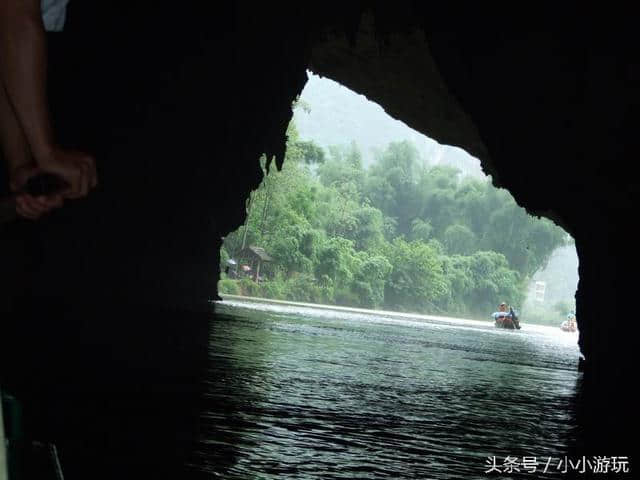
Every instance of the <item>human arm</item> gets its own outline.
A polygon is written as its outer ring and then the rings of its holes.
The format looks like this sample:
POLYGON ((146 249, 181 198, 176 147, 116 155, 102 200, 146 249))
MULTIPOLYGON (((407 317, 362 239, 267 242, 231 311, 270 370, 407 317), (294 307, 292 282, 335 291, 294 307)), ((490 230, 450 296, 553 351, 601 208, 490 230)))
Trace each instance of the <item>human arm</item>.
POLYGON ((47 74, 46 69, 46 36, 41 16, 40 0, 0 0, 0 77, 5 88, 9 102, 21 126, 35 164, 43 171, 54 173, 65 179, 70 186, 63 196, 70 198, 82 197, 97 184, 97 178, 94 158, 84 153, 63 149, 55 143, 50 118, 46 93, 47 74))
MULTIPOLYGON (((31 153, 22 129, 9 102, 4 85, 0 81, 0 140, 9 178, 11 191, 19 192, 29 179, 42 172, 32 161, 31 153)), ((35 196, 24 193, 20 193, 7 203, 3 199, 3 207, 11 217, 15 213, 22 217, 34 220, 51 210, 62 205, 62 198, 61 194, 35 196)))

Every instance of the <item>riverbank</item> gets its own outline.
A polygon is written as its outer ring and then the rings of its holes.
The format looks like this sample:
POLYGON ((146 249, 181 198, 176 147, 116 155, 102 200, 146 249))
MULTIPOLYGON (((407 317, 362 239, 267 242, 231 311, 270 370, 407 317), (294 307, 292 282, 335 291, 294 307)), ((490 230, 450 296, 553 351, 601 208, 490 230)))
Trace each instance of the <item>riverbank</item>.
MULTIPOLYGON (((493 319, 489 317, 487 321, 482 320, 443 316, 420 314, 416 313, 398 312, 383 310, 378 310, 350 307, 332 305, 289 301, 248 296, 220 293, 220 298, 233 301, 274 304, 308 308, 312 308, 345 312, 369 314, 373 314, 390 318, 406 319, 427 321, 446 322, 473 324, 485 326, 489 325, 493 326, 493 319)), ((552 329, 559 329, 560 325, 528 321, 527 318, 521 318, 521 324, 539 327, 546 327, 552 329)))
POLYGON ((482 326, 493 325, 493 320, 482 321, 474 319, 469 319, 413 313, 388 311, 331 305, 289 301, 227 294, 221 293, 220 297, 224 300, 241 302, 262 303, 327 310, 331 310, 341 312, 369 314, 391 318, 428 321, 437 322, 476 324, 482 326))
MULTIPOLYGON (((399 312, 332 305, 290 301, 221 293, 219 294, 223 301, 234 302, 257 303, 323 310, 370 315, 392 319, 433 322, 466 325, 470 326, 493 327, 495 322, 490 317, 486 321, 482 320, 442 316, 403 312, 399 312)), ((529 322, 525 319, 521 319, 521 325, 526 330, 547 330, 550 332, 560 332, 559 326, 529 322)), ((570 333, 562 331, 566 335, 577 335, 577 332, 570 333)))

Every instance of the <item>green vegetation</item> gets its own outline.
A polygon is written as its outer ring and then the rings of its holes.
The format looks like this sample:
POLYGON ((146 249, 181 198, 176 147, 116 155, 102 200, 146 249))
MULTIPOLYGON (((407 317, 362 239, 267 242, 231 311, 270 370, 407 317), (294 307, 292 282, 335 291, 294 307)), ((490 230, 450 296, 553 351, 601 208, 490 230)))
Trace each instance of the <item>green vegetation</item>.
POLYGON ((246 224, 225 238, 221 259, 236 258, 243 245, 262 246, 275 261, 262 264, 260 271, 263 278, 258 284, 248 278, 232 279, 223 273, 219 288, 221 293, 234 293, 280 299, 424 313, 445 314, 486 319, 501 300, 521 306, 528 280, 537 269, 545 265, 554 249, 565 243, 566 234, 549 220, 530 217, 506 191, 494 188, 488 181, 461 177, 455 168, 427 165, 421 160, 416 149, 408 141, 393 143, 377 154, 375 162, 367 170, 363 167, 361 154, 355 144, 329 147, 326 151, 311 142, 299 140, 293 121, 289 127, 286 157, 282 171, 271 169, 248 202, 248 218, 246 224))
POLYGON ((540 304, 534 302, 526 308, 526 318, 527 322, 553 326, 559 326, 562 322, 566 320, 567 316, 570 312, 575 312, 575 299, 568 300, 561 300, 554 304, 540 304))

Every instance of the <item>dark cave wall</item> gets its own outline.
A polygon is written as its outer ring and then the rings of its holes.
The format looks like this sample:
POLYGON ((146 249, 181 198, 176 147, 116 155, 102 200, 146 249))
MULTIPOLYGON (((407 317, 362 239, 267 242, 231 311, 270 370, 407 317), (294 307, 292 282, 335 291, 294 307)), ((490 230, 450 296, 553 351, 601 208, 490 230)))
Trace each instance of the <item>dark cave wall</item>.
POLYGON ((66 146, 84 149, 96 155, 100 185, 85 199, 72 202, 37 223, 19 222, 3 229, 1 239, 5 272, 0 308, 5 329, 0 337, 0 383, 23 401, 28 433, 34 439, 56 441, 67 478, 132 478, 188 478, 183 467, 193 453, 197 435, 201 378, 206 373, 208 331, 212 318, 209 300, 215 296, 220 238, 241 223, 247 194, 260 183, 262 173, 257 160, 262 153, 283 156, 286 128, 291 115, 291 103, 306 81, 304 53, 304 35, 284 22, 274 33, 263 27, 264 11, 237 5, 181 5, 180 9, 151 2, 103 2, 70 2, 65 33, 50 35, 50 101, 59 141, 66 146))
POLYGON ((263 174, 256 159, 262 154, 283 159, 285 131, 291 116, 291 102, 304 86, 307 42, 303 23, 290 22, 295 12, 265 28, 264 19, 278 16, 278 7, 241 4, 213 6, 190 4, 176 9, 172 6, 147 2, 114 3, 110 2, 72 3, 64 34, 50 34, 50 96, 58 137, 64 145, 85 149, 96 155, 101 185, 85 200, 69 203, 34 228, 44 238, 42 262, 35 278, 41 294, 90 302, 109 300, 201 310, 208 308, 207 300, 215 295, 220 238, 241 224, 247 194, 259 185, 263 174), (54 281, 62 275, 65 281, 54 281))
MULTIPOLYGON (((213 5, 190 3, 177 8, 157 2, 71 2, 66 32, 50 36, 50 80, 52 109, 60 142, 96 154, 101 185, 86 200, 76 201, 36 224, 12 225, 1 239, 14 264, 4 292, 14 300, 11 335, 3 335, 3 378, 29 398, 33 409, 43 411, 38 427, 54 438, 64 437, 71 452, 84 453, 87 463, 116 450, 119 435, 137 446, 141 464, 168 476, 171 454, 156 464, 150 453, 163 434, 152 427, 143 435, 133 422, 109 426, 108 418, 136 418, 127 401, 108 401, 126 391, 137 407, 154 404, 169 415, 171 425, 181 425, 182 440, 194 437, 196 385, 206 355, 207 300, 215 296, 220 238, 243 222, 246 195, 262 180, 257 158, 263 153, 282 158, 291 102, 304 86, 307 66, 358 91, 413 127, 441 141, 461 146, 481 158, 486 171, 532 213, 549 215, 574 235, 580 257, 580 288, 577 300, 582 349, 588 360, 583 387, 582 423, 589 447, 598 455, 624 455, 622 438, 630 423, 622 421, 631 411, 635 322, 629 322, 637 260, 629 225, 636 204, 637 185, 630 173, 638 147, 635 130, 638 101, 637 41, 624 28, 613 38, 591 31, 585 23, 556 16, 530 30, 512 20, 507 11, 477 23, 480 12, 410 2, 282 5, 244 3, 213 5), (43 407, 59 391, 75 391, 74 406, 86 405, 79 418, 70 406, 54 413, 43 407), (101 436, 110 430, 103 453, 74 444, 74 435, 101 436), (362 12, 369 12, 360 30, 362 12)), ((126 464, 127 458, 115 455, 114 465, 126 464)), ((153 426, 153 417, 145 416, 143 425, 153 426)))

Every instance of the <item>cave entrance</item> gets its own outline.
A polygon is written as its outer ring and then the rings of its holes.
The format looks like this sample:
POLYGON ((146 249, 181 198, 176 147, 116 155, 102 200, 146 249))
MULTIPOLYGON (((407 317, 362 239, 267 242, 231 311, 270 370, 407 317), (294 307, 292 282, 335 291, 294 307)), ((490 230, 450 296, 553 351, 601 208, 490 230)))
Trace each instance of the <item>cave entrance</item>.
POLYGON ((218 316, 211 340, 213 378, 226 378, 224 383, 212 383, 207 418, 214 432, 224 431, 229 452, 213 441, 203 452, 220 475, 254 476, 257 472, 309 474, 335 466, 344 475, 375 472, 399 478, 449 478, 453 467, 460 478, 478 477, 490 467, 501 469, 506 458, 544 458, 555 468, 573 440, 572 422, 578 362, 577 332, 561 332, 560 325, 572 311, 577 279, 577 258, 571 237, 548 220, 533 218, 517 205, 508 191, 494 188, 476 160, 460 149, 441 145, 387 116, 381 108, 335 82, 312 75, 295 105, 283 170, 267 169, 266 158, 261 159, 265 179, 247 201, 246 223, 224 239, 221 254, 220 302, 215 305, 218 316), (504 301, 519 313, 521 330, 496 329, 492 315, 504 301), (221 408, 214 399, 239 399, 221 408))
POLYGON ((477 160, 459 148, 442 145, 387 115, 381 107, 334 81, 309 73, 309 81, 294 107, 294 116, 289 126, 286 159, 283 170, 266 169, 266 158, 260 160, 265 174, 263 183, 248 199, 246 223, 226 237, 221 251, 222 276, 219 293, 288 301, 447 316, 486 321, 502 301, 515 308, 522 322, 559 327, 575 310, 578 259, 572 237, 548 220, 532 217, 518 205, 506 190, 493 187, 477 160))

